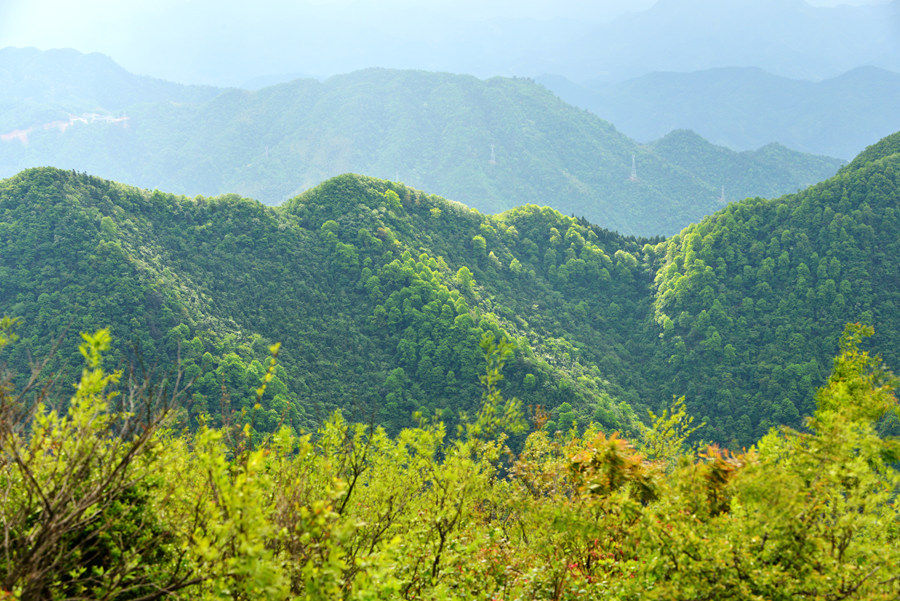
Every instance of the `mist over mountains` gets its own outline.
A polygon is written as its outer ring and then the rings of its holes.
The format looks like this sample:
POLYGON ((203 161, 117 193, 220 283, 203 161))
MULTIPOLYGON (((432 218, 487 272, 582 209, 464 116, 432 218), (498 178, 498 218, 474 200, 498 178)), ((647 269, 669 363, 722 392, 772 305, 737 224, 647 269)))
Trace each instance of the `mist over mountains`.
POLYGON ((474 77, 428 72, 373 69, 332 77, 325 81, 299 80, 255 91, 180 86, 159 80, 131 75, 105 57, 65 51, 42 53, 33 49, 7 49, 0 56, 5 86, 0 93, 0 137, 0 175, 8 176, 28 167, 51 165, 179 193, 212 195, 234 192, 274 205, 337 174, 355 172, 393 180, 435 192, 486 212, 499 212, 525 203, 547 204, 623 232, 647 235, 670 234, 733 200, 750 196, 772 196, 795 191, 828 177, 842 164, 839 160, 769 146, 744 154, 713 146, 697 135, 677 136, 653 145, 640 145, 603 119, 567 104, 533 81, 513 78, 478 79, 474 77))
POLYGON ((579 83, 599 78, 612 83, 658 71, 692 71, 723 67, 757 67, 780 76, 814 80, 833 77, 864 64, 900 72, 900 12, 898 2, 852 6, 812 6, 801 0, 668 0, 633 2, 612 14, 606 3, 464 2, 415 3, 398 0, 374 4, 350 0, 292 3, 260 1, 250 11, 245 4, 206 0, 187 3, 161 2, 145 8, 94 1, 106 10, 78 11, 75 5, 38 29, 42 1, 0 13, 4 45, 52 48, 62 45, 109 54, 130 71, 190 84, 238 85, 258 77, 303 73, 317 78, 372 67, 431 70, 473 74, 479 77, 561 75, 579 83))
MULTIPOLYGON (((719 201, 791 192, 831 175, 840 163, 783 152, 763 170, 749 155, 713 171, 693 157, 723 152, 697 148, 693 156, 661 159, 651 143, 676 130, 693 130, 717 146, 754 153, 772 143, 803 152, 849 160, 869 144, 900 127, 893 108, 900 99, 900 58, 897 2, 853 6, 813 6, 801 0, 708 2, 681 0, 636 3, 615 13, 608 4, 565 3, 553 9, 533 2, 517 6, 437 3, 375 6, 351 1, 288 8, 263 2, 239 21, 231 4, 166 4, 149 13, 118 8, 85 24, 83 30, 115 17, 122 36, 137 26, 155 31, 140 42, 140 58, 125 47, 115 58, 136 72, 153 73, 174 80, 247 85, 260 94, 243 96, 211 86, 182 86, 132 74, 99 55, 70 56, 30 55, 27 49, 6 48, 0 62, 25 61, 15 67, 0 66, 0 77, 8 86, 0 99, 0 175, 31 166, 55 164, 145 186, 192 194, 240 193, 274 204, 345 170, 396 179, 490 212, 552 196, 565 213, 583 215, 620 231, 646 234, 671 233, 721 205, 719 201), (425 69, 485 78, 503 74, 533 76, 569 103, 591 110, 599 120, 576 114, 521 81, 497 95, 500 80, 490 80, 495 91, 476 100, 472 79, 442 100, 469 104, 437 116, 426 108, 425 86, 435 98, 446 91, 389 70, 362 75, 357 70, 371 65, 425 69), (669 212, 644 227, 632 218, 669 212), (391 87, 392 95, 358 89, 365 85, 391 87), (632 154, 641 177, 629 187, 632 154), (353 70, 356 85, 345 76, 323 77, 353 70), (523 94, 530 97, 525 111, 516 108, 523 94), (7 144, 28 139, 28 149, 7 144), (529 122, 542 125, 529 134, 529 122)), ((16 30, 14 11, 6 27, 16 30)))
POLYGON ((871 65, 898 71, 900 51, 900 3, 859 6, 816 7, 801 0, 660 0, 647 10, 623 16, 574 41, 566 56, 574 57, 572 66, 546 71, 567 75, 576 80, 597 79, 615 81, 657 71, 687 72, 722 67, 757 67, 781 76, 804 79, 816 79, 832 77, 861 65, 871 65))
POLYGON ((829 79, 814 81, 781 77, 756 67, 732 67, 689 72, 657 72, 615 83, 591 82, 579 85, 559 76, 542 76, 537 80, 572 104, 586 108, 612 122, 624 133, 642 142, 652 141, 675 129, 692 129, 712 142, 738 150, 751 150, 773 141, 797 150, 836 157, 848 160, 876 140, 900 129, 900 114, 896 109, 900 101, 900 74, 873 67, 858 67, 829 79))
MULTIPOLYGON (((889 248, 894 220, 896 137, 888 137, 842 168, 843 160, 794 150, 781 140, 839 151, 842 157, 890 124, 898 75, 873 66, 866 43, 880 44, 882 62, 892 55, 881 34, 897 4, 825 9, 798 2, 691 5, 695 20, 678 29, 680 1, 667 0, 599 26, 590 19, 538 32, 537 20, 459 15, 417 55, 420 61, 466 41, 472 56, 497 57, 564 74, 540 78, 575 107, 531 79, 376 67, 319 79, 258 75, 247 89, 183 85, 131 73, 103 54, 11 48, 0 51, 0 177, 26 171, 5 181, 7 272, 18 279, 5 300, 44 329, 35 343, 75 309, 50 309, 60 302, 77 304, 81 288, 65 273, 102 259, 106 270, 92 285, 92 318, 116 323, 155 354, 188 342, 211 349, 221 370, 233 370, 235 391, 256 367, 236 367, 289 322, 297 333, 290 345, 303 349, 302 373, 314 373, 320 345, 335 349, 328 384, 292 374, 282 400, 296 412, 311 389, 320 405, 335 407, 327 397, 347 365, 361 377, 342 398, 394 395, 387 413, 399 423, 416 404, 451 407, 475 372, 472 350, 481 332, 514 332, 528 358, 519 364, 517 391, 578 406, 579 418, 629 428, 637 419, 631 410, 687 389, 721 441, 749 443, 775 423, 794 423, 811 408, 811 387, 820 380, 840 323, 860 318, 893 333, 892 294, 882 295, 868 280, 891 281, 897 271, 885 252, 870 266, 867 245, 889 248), (815 50, 818 63, 799 60, 793 40, 777 40, 781 26, 815 37, 833 25, 843 19, 849 41, 838 56, 815 50), (76 259, 41 236, 72 221, 67 241, 84 243, 76 259), (125 322, 103 288, 133 278, 125 322), (754 55, 731 28, 777 18, 780 26, 751 28, 763 53, 754 55), (41 247, 59 273, 52 282, 33 274, 30 247, 41 247), (666 65, 674 56, 694 73, 655 72, 616 83, 613 79, 666 65), (629 43, 641 37, 674 49, 628 53, 629 43), (467 19, 497 25, 498 36, 454 25, 467 19), (849 66, 857 68, 820 83, 787 77, 817 77, 849 66), (707 29, 697 54, 730 67, 692 61, 691 48, 707 29), (578 83, 562 77, 580 61, 586 66, 578 83), (274 240, 283 253, 268 262, 260 257, 274 240), (618 129, 606 114, 642 135, 639 142, 618 129), (52 228, 42 221, 41 204, 54 208, 52 228), (766 64, 765 52, 782 52, 782 65, 766 64), (263 288, 271 295, 267 312, 257 312, 263 288), (553 48, 576 61, 555 66, 553 48), (195 228, 186 240, 179 229, 182 216, 195 228), (736 44, 718 51, 719 37, 732 35, 736 44), (201 246, 210 258, 200 270, 195 254, 201 246), (539 372, 549 390, 531 389, 539 372), (503 35, 515 35, 518 45, 504 45, 503 35), (96 175, 145 189, 100 181, 96 175), (341 299, 321 315, 327 299, 341 299)), ((422 26, 373 51, 366 60, 380 61, 381 51, 403 53, 404 36, 426 36, 422 26)), ((436 19, 440 11, 418 11, 417 18, 436 19)))
POLYGON ((188 86, 130 73, 107 56, 97 53, 86 54, 70 49, 40 51, 34 48, 7 48, 0 48, 0 127, 4 133, 66 118, 73 114, 96 112, 119 116, 134 105, 158 102, 179 103, 194 103, 209 100, 220 93, 220 89, 207 86, 188 86))
MULTIPOLYGON (((427 412, 471 409, 477 396, 478 342, 486 331, 515 340, 519 351, 508 369, 506 389, 531 403, 544 403, 561 429, 593 420, 609 428, 631 429, 647 408, 663 407, 673 395, 687 394, 692 410, 708 424, 705 437, 730 444, 749 445, 776 424, 796 425, 813 409, 813 389, 822 381, 844 323, 855 320, 875 325, 874 346, 891 364, 897 362, 898 302, 898 176, 900 133, 871 146, 834 177, 798 193, 770 200, 757 198, 735 202, 666 240, 625 237, 548 208, 529 204, 492 217, 394 182, 354 175, 336 177, 276 208, 234 195, 189 198, 136 188, 53 168, 30 169, 0 182, 0 302, 24 318, 23 337, 41 353, 50 348, 54 335, 75 319, 77 329, 109 324, 125 346, 132 341, 150 358, 171 360, 181 347, 191 373, 204 376, 190 412, 220 412, 214 401, 226 385, 235 407, 252 407, 249 382, 259 380, 261 352, 274 341, 285 342, 278 393, 266 403, 259 428, 275 429, 282 414, 310 425, 335 408, 374 413, 379 423, 402 428, 416 408, 427 412)), ((24 347, 15 360, 25 366, 24 347)))

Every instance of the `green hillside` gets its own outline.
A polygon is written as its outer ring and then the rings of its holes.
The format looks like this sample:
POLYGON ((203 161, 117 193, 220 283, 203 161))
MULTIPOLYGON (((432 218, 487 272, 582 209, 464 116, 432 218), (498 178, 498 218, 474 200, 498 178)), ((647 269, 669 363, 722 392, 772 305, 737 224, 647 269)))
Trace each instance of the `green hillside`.
POLYGON ((869 148, 834 178, 794 195, 771 200, 753 199, 732 205, 658 246, 661 260, 654 287, 656 318, 664 333, 662 345, 670 359, 672 380, 663 388, 696 399, 699 413, 711 416, 716 438, 732 435, 746 445, 776 423, 800 424, 800 416, 809 415, 813 407, 812 387, 823 380, 843 323, 856 320, 876 326, 873 343, 890 365, 900 365, 900 350, 897 345, 900 268, 898 261, 898 170, 900 159, 894 135, 869 148))
POLYGON ((200 103, 208 101, 220 92, 217 88, 200 86, 186 86, 130 73, 106 56, 98 53, 84 54, 72 49, 40 51, 35 48, 19 48, 7 47, 0 49, 0 133, 61 121, 67 122, 74 115, 93 113, 121 116, 132 106, 149 103, 200 103))
MULTIPOLYGON (((393 182, 353 175, 338 176, 274 209, 234 195, 190 198, 137 189, 89 176, 48 168, 27 171, 0 183, 0 308, 23 319, 15 363, 24 368, 27 349, 41 357, 58 334, 110 326, 123 357, 132 343, 148 363, 169 364, 179 351, 189 376, 198 378, 188 414, 220 416, 251 407, 270 343, 282 342, 279 370, 255 426, 269 432, 283 420, 309 426, 340 406, 361 421, 374 420, 396 431, 417 411, 451 420, 478 405, 483 358, 478 344, 486 332, 511 339, 518 349, 505 372, 504 393, 550 410, 551 430, 596 421, 606 428, 630 431, 649 409, 660 411, 675 396, 685 395, 690 411, 707 422, 702 436, 731 445, 748 445, 778 422, 796 426, 812 410, 813 389, 823 381, 845 322, 861 321, 875 326, 874 346, 891 365, 900 361, 894 340, 898 333, 897 154, 891 137, 872 147, 834 178, 791 196, 737 202, 668 240, 624 237, 545 207, 526 205, 492 217, 393 182)), ((79 365, 76 355, 58 357, 59 365, 79 365)))
POLYGON ((833 175, 841 162, 789 152, 772 161, 747 158, 704 143, 655 148, 638 144, 598 117, 567 104, 531 80, 503 78, 484 79, 443 73, 373 69, 333 77, 323 82, 302 79, 252 92, 229 89, 210 97, 208 88, 184 88, 119 72, 96 56, 67 56, 66 71, 87 73, 81 86, 47 71, 52 57, 39 54, 29 60, 39 66, 32 78, 19 77, 22 66, 11 58, 9 86, 0 91, 0 123, 9 123, 0 133, 0 176, 10 176, 26 168, 50 165, 93 174, 143 187, 193 195, 235 193, 275 205, 340 173, 353 172, 401 182, 494 214, 524 204, 550 205, 565 214, 582 216, 606 228, 629 234, 653 235, 672 234, 718 209, 721 185, 732 200, 756 193, 783 194, 833 175), (711 152, 718 156, 712 163, 699 158, 711 152), (636 182, 631 180, 632 156, 637 170, 636 182), (29 92, 19 88, 16 81, 29 83, 29 92))
MULTIPOLYGON (((281 369, 260 428, 271 431, 284 416, 301 424, 316 423, 336 407, 347 407, 356 417, 399 426, 409 422, 412 411, 445 411, 449 420, 480 399, 481 337, 489 331, 512 338, 520 348, 506 375, 507 392, 552 409, 568 402, 566 421, 598 419, 613 427, 630 428, 637 399, 628 366, 643 349, 621 344, 621 338, 647 320, 651 305, 645 291, 652 280, 642 265, 641 245, 546 209, 528 207, 494 218, 389 182, 354 176, 340 176, 277 209, 234 196, 192 199, 138 190, 96 178, 48 168, 24 172, 0 185, 2 297, 4 311, 24 319, 21 334, 36 355, 48 352, 53 337, 66 330, 81 331, 108 323, 122 350, 133 344, 147 362, 169 362, 180 349, 189 377, 200 376, 191 413, 221 414, 222 387, 229 391, 231 408, 251 407, 250 382, 258 382, 269 343, 282 342, 281 369), (582 283, 599 278, 605 283, 603 293, 584 294, 582 283), (568 335, 577 326, 590 348, 568 335)), ((78 356, 60 358, 77 366, 78 356)))
POLYGON ((692 131, 686 130, 675 130, 649 145, 655 154, 706 181, 719 181, 724 191, 724 197, 726 202, 752 197, 773 197, 807 187, 824 179, 813 174, 834 174, 841 162, 835 159, 797 152, 773 142, 754 151, 736 152, 724 147, 714 145, 692 131))

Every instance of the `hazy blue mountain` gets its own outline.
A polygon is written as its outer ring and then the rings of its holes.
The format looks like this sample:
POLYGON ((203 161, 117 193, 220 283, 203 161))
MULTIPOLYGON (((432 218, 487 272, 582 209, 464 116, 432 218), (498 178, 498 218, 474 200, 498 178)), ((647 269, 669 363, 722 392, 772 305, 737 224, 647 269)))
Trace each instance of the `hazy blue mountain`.
POLYGON ((900 21, 900 3, 862 6, 813 7, 799 0, 659 0, 648 10, 627 15, 598 27, 590 34, 573 42, 565 54, 571 58, 566 69, 547 70, 581 81, 594 77, 614 82, 656 71, 686 72, 721 67, 757 67, 782 76, 807 79, 830 77, 862 65, 872 65, 900 71, 900 38, 897 34, 900 21))
POLYGON ((163 102, 184 103, 208 100, 220 92, 216 87, 186 86, 130 73, 106 56, 98 53, 84 54, 71 49, 43 51, 32 48, 7 48, 0 49, 0 131, 23 128, 86 113, 119 114, 135 104, 163 102))
POLYGON ((249 90, 259 90, 263 88, 300 79, 316 79, 307 73, 291 72, 293 73, 272 74, 252 77, 244 82, 238 87, 249 90))
POLYGON ((810 174, 834 170, 838 162, 833 158, 797 152, 776 143, 769 144, 757 150, 738 152, 712 144, 691 130, 676 130, 649 145, 656 155, 694 174, 705 181, 719 181, 723 189, 722 196, 726 202, 749 197, 775 197, 794 186, 794 189, 807 187, 818 182, 809 179, 810 174), (766 176, 760 177, 763 172, 766 176))
MULTIPOLYGON (((325 81, 298 80, 253 92, 229 88, 206 100, 207 89, 175 90, 171 99, 154 101, 138 92, 155 80, 103 78, 107 63, 85 65, 89 81, 108 81, 110 99, 96 97, 92 117, 77 117, 84 108, 79 98, 91 98, 91 87, 76 96, 64 120, 37 121, 0 132, 0 175, 9 175, 28 167, 48 165, 88 172, 145 187, 191 194, 213 195, 233 191, 274 205, 339 173, 356 172, 426 188, 485 212, 498 212, 524 203, 551 204, 563 213, 581 215, 621 232, 649 235, 672 233, 720 207, 720 187, 726 185, 731 199, 764 193, 782 194, 832 175, 841 162, 791 155, 774 171, 758 163, 748 179, 733 177, 743 160, 731 153, 703 165, 703 176, 689 166, 703 162, 668 152, 666 157, 622 134, 608 122, 563 102, 543 87, 527 79, 494 78, 484 81, 471 76, 376 69, 333 77, 325 81), (633 158, 638 177, 631 178, 633 158), (127 104, 135 94, 142 100, 127 104)), ((42 106, 52 90, 16 106, 42 106)), ((682 146, 683 152, 708 152, 707 143, 682 146)), ((150 90, 165 99, 164 90, 150 90)))
POLYGON ((679 128, 692 129, 712 142, 740 150, 755 149, 773 141, 801 151, 838 157, 848 160, 874 141, 900 128, 900 74, 873 67, 860 67, 836 77, 817 82, 780 77, 757 68, 723 68, 687 73, 657 72, 615 84, 598 83, 579 85, 559 76, 545 76, 537 79, 568 102, 588 109, 616 124, 624 133, 641 141, 651 141, 679 128))
MULTIPOLYGON (((190 2, 168 2, 134 22, 116 22, 116 37, 105 35, 101 43, 91 43, 133 71, 182 82, 234 86, 263 75, 307 73, 318 78, 373 67, 416 69, 472 74, 482 78, 497 76, 534 76, 554 72, 579 82, 602 76, 615 82, 655 71, 689 71, 732 66, 758 67, 780 75, 810 79, 832 77, 858 66, 869 65, 900 71, 898 3, 866 6, 813 7, 800 0, 658 0, 634 0, 632 12, 613 19, 606 2, 562 2, 539 13, 533 3, 479 2, 463 0, 457 2, 399 3, 330 2, 258 3, 240 21, 213 0, 194 0, 190 2)), ((32 44, 9 36, 10 43, 32 44)), ((100 28, 97 24, 85 23, 83 29, 100 28)))

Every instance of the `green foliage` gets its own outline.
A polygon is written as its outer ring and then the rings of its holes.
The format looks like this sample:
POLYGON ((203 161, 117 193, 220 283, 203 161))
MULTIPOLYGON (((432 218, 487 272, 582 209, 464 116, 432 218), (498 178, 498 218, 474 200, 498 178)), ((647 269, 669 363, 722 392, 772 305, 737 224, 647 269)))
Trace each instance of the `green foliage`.
POLYGON ((684 396, 675 400, 671 408, 664 409, 662 414, 658 416, 649 410, 651 426, 640 425, 642 440, 642 447, 648 457, 655 459, 672 458, 678 458, 687 451, 686 444, 697 430, 701 429, 704 424, 693 426, 694 417, 687 414, 684 396))
POLYGON ((473 424, 465 423, 465 435, 467 439, 502 439, 502 433, 521 434, 526 428, 523 417, 521 402, 517 399, 504 399, 498 385, 503 379, 502 370, 506 361, 513 353, 513 345, 505 339, 495 340, 493 332, 488 332, 483 335, 480 345, 485 354, 486 373, 479 378, 484 389, 481 407, 473 424))
POLYGON ((891 364, 900 361, 892 341, 900 332, 893 308, 900 300, 892 283, 897 271, 898 243, 893 229, 896 224, 897 160, 889 138, 830 180, 794 195, 772 200, 755 199, 733 204, 656 248, 662 259, 655 277, 654 310, 673 378, 659 389, 664 395, 684 395, 709 424, 705 436, 736 447, 749 445, 777 422, 799 427, 803 416, 814 409, 813 387, 822 383, 829 367, 830 354, 838 347, 837 333, 844 323, 858 321, 876 327, 873 342, 891 364))
POLYGON ((17 318, 12 318, 5 314, 0 320, 0 349, 12 342, 15 342, 18 338, 16 334, 11 330, 21 321, 17 318))
MULTIPOLYGON (((412 423, 413 412, 440 413, 454 425, 459 412, 477 413, 479 406, 480 342, 485 332, 516 341, 517 352, 507 360, 511 377, 501 383, 504 394, 550 409, 568 401, 578 422, 585 425, 602 403, 607 427, 631 428, 635 418, 627 404, 638 397, 620 387, 613 372, 629 378, 630 350, 610 343, 638 322, 649 301, 636 298, 649 281, 637 261, 622 261, 601 297, 589 290, 590 277, 609 268, 620 243, 637 254, 637 243, 535 206, 493 218, 395 184, 354 176, 338 177, 276 210, 236 197, 189 199, 138 190, 70 172, 47 169, 30 171, 0 185, 0 271, 8 275, 0 300, 23 318, 20 329, 33 354, 48 353, 56 336, 70 327, 94 328, 108 323, 118 342, 113 350, 117 359, 136 351, 149 365, 182 359, 185 372, 194 382, 184 417, 193 429, 205 423, 270 435, 283 425, 312 428, 338 407, 357 420, 375 419, 394 434, 412 423), (545 266, 541 259, 550 228, 561 228, 582 256, 545 266), (616 310, 616 332, 604 332, 606 302, 622 292, 636 299, 616 310), (273 340, 282 340, 278 373, 262 363, 273 340), (593 319, 577 347, 571 343, 576 313, 593 319), (496 261, 473 253, 470 242, 475 235, 489 241, 496 261), (267 371, 271 377, 262 395, 254 394, 267 371), (441 208, 441 220, 433 219, 431 208, 441 208), (517 274, 504 268, 518 260, 517 274), (560 295, 574 293, 571 303, 560 295)), ((25 373, 29 354, 23 345, 10 353, 11 364, 25 373)), ((53 363, 75 377, 78 363, 62 354, 53 363)))
POLYGON ((852 324, 845 332, 832 376, 818 394, 818 407, 811 423, 813 431, 807 434, 788 429, 771 431, 750 454, 734 457, 712 452, 700 473, 708 483, 721 482, 729 503, 717 506, 718 514, 700 515, 688 521, 677 519, 674 512, 685 510, 675 505, 660 523, 673 525, 667 532, 657 528, 658 543, 667 547, 657 563, 655 597, 671 599, 716 596, 734 598, 875 598, 896 594, 897 581, 892 577, 897 515, 892 499, 899 482, 896 468, 885 462, 884 450, 895 448, 896 441, 882 439, 875 433, 876 420, 886 412, 898 409, 891 378, 879 370, 878 362, 857 347, 864 329, 852 324))
MULTIPOLYGON (((29 384, 16 395, 8 373, 0 390, 0 520, 6 534, 0 542, 0 594, 13 599, 148 599, 178 596, 195 599, 530 599, 858 599, 893 598, 900 594, 897 489, 897 439, 878 435, 878 421, 898 408, 893 379, 859 344, 872 330, 852 323, 845 331, 829 382, 817 393, 818 407, 807 431, 774 428, 750 451, 735 455, 712 446, 698 453, 683 447, 692 424, 680 399, 645 431, 645 443, 656 457, 641 455, 626 438, 593 427, 552 437, 543 429, 529 434, 517 455, 505 446, 503 430, 520 423, 517 406, 499 396, 500 371, 513 350, 507 341, 485 336, 484 410, 457 441, 447 440, 444 423, 426 420, 391 437, 380 427, 349 423, 337 411, 311 434, 285 428, 236 452, 225 430, 203 426, 195 432, 167 430, 167 404, 182 392, 148 382, 125 381, 124 372, 103 372, 102 359, 110 342, 107 330, 84 336, 80 349, 86 364, 74 396, 63 411, 51 408, 53 397, 41 396, 27 406, 29 384)), ((275 381, 277 345, 262 378, 269 386, 275 381)))
POLYGON ((46 395, 49 389, 34 378, 20 390, 12 384, 10 373, 3 373, 0 388, 0 487, 5 502, 0 507, 0 522, 4 532, 3 551, 0 555, 0 591, 11 591, 19 599, 109 598, 114 599, 153 598, 164 590, 176 591, 199 581, 193 575, 175 533, 190 520, 190 514, 167 504, 174 485, 183 476, 172 469, 176 456, 170 436, 162 429, 171 399, 180 396, 180 390, 162 390, 159 383, 122 381, 122 371, 106 372, 101 367, 101 353, 109 347, 109 332, 102 330, 93 335, 86 335, 79 349, 86 364, 74 395, 66 404, 46 395))

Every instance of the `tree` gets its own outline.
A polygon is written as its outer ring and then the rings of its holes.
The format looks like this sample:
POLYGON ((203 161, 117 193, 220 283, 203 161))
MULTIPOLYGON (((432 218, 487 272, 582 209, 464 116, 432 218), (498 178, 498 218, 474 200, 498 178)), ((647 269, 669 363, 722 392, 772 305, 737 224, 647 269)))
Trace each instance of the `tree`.
POLYGON ((458 269, 456 276, 457 284, 465 291, 470 291, 473 286, 474 286, 475 282, 473 274, 467 266, 463 266, 458 269))
POLYGON ((896 380, 881 369, 880 361, 858 347, 864 336, 871 335, 871 329, 850 323, 841 339, 841 349, 827 384, 817 394, 817 410, 809 422, 809 433, 784 428, 770 431, 748 454, 736 455, 711 447, 699 456, 700 461, 680 468, 668 481, 666 501, 653 508, 643 542, 645 552, 659 556, 647 564, 646 577, 655 584, 650 598, 671 599, 721 598, 744 599, 852 599, 891 598, 900 591, 896 575, 897 543, 897 508, 892 501, 900 482, 895 465, 900 451, 897 440, 880 438, 876 425, 887 414, 897 412, 897 400, 893 393, 896 380))
POLYGON ((0 556, 0 590, 14 591, 22 600, 91 598, 96 599, 156 599, 200 583, 204 578, 191 570, 188 549, 176 543, 183 519, 190 523, 191 517, 174 510, 170 513, 159 511, 159 504, 172 495, 180 477, 170 471, 181 445, 172 444, 162 427, 175 401, 183 394, 178 381, 158 383, 136 380, 133 372, 124 383, 122 371, 105 372, 100 358, 111 342, 107 329, 85 336, 79 349, 87 362, 74 395, 66 408, 55 406, 38 368, 24 387, 15 394, 11 374, 4 372, 0 386, 0 492, 5 500, 0 506, 0 525, 4 534, 0 556))

